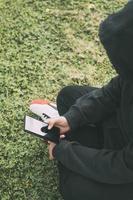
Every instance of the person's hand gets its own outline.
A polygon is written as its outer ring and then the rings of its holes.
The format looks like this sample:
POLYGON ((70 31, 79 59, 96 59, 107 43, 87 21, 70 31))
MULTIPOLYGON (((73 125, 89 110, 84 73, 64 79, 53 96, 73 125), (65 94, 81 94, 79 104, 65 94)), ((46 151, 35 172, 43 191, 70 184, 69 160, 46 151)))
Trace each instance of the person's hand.
POLYGON ((52 154, 53 150, 53 148, 57 145, 55 143, 48 141, 48 148, 49 156, 49 160, 53 160, 54 158, 52 154))
POLYGON ((66 119, 67 118, 60 116, 62 117, 54 118, 53 118, 45 120, 46 123, 48 123, 48 128, 49 130, 54 126, 59 128, 60 130, 60 134, 62 135, 68 132, 70 129, 69 125, 66 119))
MULTIPOLYGON (((65 117, 60 117, 56 118, 51 118, 44 121, 47 123, 48 123, 48 128, 49 130, 54 126, 59 128, 60 130, 61 137, 63 138, 64 136, 63 134, 67 133, 70 129, 69 125, 65 117)), ((48 141, 48 145, 49 159, 52 160, 54 159, 53 154, 52 156, 53 149, 56 145, 56 144, 50 141, 48 141)))

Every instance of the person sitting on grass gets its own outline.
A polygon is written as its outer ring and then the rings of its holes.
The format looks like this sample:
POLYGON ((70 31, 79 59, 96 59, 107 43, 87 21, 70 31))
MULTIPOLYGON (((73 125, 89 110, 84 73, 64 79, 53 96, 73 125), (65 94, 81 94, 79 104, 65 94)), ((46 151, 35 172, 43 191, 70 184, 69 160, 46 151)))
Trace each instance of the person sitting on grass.
POLYGON ((60 116, 61 117, 52 118, 47 120, 50 129, 54 126, 60 128, 60 133, 65 135, 66 137, 60 141, 57 145, 49 141, 49 151, 50 159, 56 159, 58 162, 60 185, 60 192, 65 200, 133 200, 133 1, 130 1, 119 11, 109 16, 101 23, 99 31, 100 40, 104 47, 110 60, 118 75, 112 79, 109 83, 101 88, 98 88, 86 86, 67 86, 60 91, 57 98, 57 106, 60 116))

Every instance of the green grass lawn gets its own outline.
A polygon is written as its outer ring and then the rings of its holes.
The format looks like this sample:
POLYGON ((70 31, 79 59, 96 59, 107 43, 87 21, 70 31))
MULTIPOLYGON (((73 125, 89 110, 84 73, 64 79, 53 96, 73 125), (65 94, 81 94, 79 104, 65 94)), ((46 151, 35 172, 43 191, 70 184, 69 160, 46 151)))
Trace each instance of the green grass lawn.
POLYGON ((100 86, 109 81, 115 73, 111 68, 111 66, 103 48, 100 44, 98 36, 98 26, 101 20, 105 18, 110 13, 120 8, 124 4, 125 0, 32 0, 0 0, 0 131, 0 200, 61 200, 58 190, 57 168, 54 162, 48 160, 47 147, 43 142, 23 132, 23 120, 25 114, 30 114, 28 107, 30 100, 38 98, 46 98, 54 101, 58 92, 63 86, 73 84, 79 84, 86 85, 88 84, 100 86))

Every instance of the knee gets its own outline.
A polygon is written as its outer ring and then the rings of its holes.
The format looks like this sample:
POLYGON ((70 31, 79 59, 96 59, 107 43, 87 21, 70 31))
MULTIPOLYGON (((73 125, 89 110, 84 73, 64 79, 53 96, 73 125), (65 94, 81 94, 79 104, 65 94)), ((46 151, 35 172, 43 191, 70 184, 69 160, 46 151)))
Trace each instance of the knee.
POLYGON ((67 86, 62 89, 61 90, 58 94, 56 102, 57 102, 57 108, 59 112, 60 115, 64 114, 69 108, 71 104, 71 98, 72 94, 73 86, 67 86))
POLYGON ((68 98, 69 95, 71 90, 72 86, 65 86, 65 87, 61 89, 57 96, 57 102, 63 101, 62 100, 63 98, 63 100, 67 98, 68 98))

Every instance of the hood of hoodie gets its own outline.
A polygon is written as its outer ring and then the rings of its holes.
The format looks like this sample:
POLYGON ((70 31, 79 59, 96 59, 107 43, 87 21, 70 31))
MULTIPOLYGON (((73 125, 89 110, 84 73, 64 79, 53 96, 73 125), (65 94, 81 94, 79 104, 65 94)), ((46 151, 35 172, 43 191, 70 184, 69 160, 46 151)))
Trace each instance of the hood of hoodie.
POLYGON ((119 74, 125 78, 133 78, 133 1, 130 1, 129 3, 125 5, 126 6, 116 13, 113 14, 107 17, 100 25, 99 31, 99 35, 101 42, 102 43, 113 66, 118 74, 119 74))

